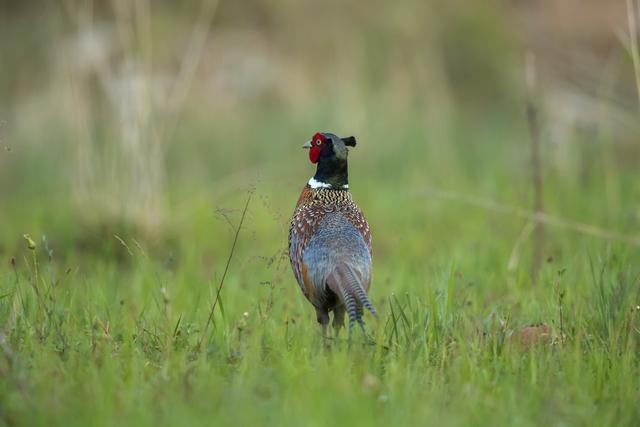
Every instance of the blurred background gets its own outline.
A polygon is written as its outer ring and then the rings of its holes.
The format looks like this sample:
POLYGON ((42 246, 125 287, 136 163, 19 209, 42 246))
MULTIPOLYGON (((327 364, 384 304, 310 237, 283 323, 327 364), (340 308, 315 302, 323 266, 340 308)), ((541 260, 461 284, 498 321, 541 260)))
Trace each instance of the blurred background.
POLYGON ((596 245, 638 234, 640 211, 638 89, 634 72, 627 2, 621 1, 571 0, 336 1, 114 1, 99 2, 62 0, 53 2, 0 0, 0 255, 4 260, 23 251, 22 233, 47 237, 61 256, 123 253, 114 234, 136 238, 155 250, 161 259, 177 260, 189 249, 197 249, 205 266, 228 245, 248 191, 255 190, 247 225, 254 245, 243 249, 253 254, 280 254, 286 247, 288 220, 300 189, 314 171, 300 145, 318 130, 356 136, 360 142, 351 155, 351 188, 376 230, 375 249, 385 262, 400 250, 413 252, 416 260, 483 248, 513 257, 527 219, 512 209, 533 210, 530 136, 525 111, 528 98, 538 109, 544 210, 569 222, 597 226, 604 237, 561 226, 553 229, 545 244, 545 256, 560 256, 566 239, 596 245), (527 96, 524 71, 527 52, 533 54, 534 85, 527 96))

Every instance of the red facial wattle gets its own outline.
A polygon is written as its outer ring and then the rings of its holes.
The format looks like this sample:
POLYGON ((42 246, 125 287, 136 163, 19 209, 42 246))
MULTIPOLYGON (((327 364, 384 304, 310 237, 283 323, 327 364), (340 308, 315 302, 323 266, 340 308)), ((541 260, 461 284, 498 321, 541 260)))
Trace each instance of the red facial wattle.
POLYGON ((310 142, 311 147, 309 150, 309 158, 312 163, 315 164, 318 162, 325 141, 325 137, 320 133, 318 131, 313 137, 310 142))
POLYGON ((322 148, 320 147, 322 146, 314 145, 309 149, 309 158, 312 163, 315 164, 318 162, 321 152, 322 148))

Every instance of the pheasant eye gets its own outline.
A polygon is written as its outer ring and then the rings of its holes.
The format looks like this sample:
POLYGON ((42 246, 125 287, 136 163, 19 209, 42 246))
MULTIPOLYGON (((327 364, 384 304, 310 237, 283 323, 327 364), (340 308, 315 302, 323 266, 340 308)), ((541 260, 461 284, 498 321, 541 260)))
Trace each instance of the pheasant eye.
POLYGON ((319 139, 318 138, 315 142, 316 145, 320 145, 321 144, 321 140, 319 139))

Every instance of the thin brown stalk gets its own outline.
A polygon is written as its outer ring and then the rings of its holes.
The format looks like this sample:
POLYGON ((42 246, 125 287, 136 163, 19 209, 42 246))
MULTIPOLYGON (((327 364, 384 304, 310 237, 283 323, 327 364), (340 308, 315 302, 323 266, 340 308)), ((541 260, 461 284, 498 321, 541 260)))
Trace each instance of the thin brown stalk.
POLYGON ((212 321, 216 306, 217 306, 229 267, 234 254, 239 234, 245 219, 248 207, 254 191, 250 191, 241 216, 239 224, 236 230, 234 238, 224 271, 217 289, 216 295, 210 310, 207 320, 196 349, 200 349, 204 339, 207 335, 208 329, 212 321))
POLYGON ((640 35, 638 31, 638 24, 637 20, 640 13, 640 3, 636 0, 626 0, 628 25, 629 29, 629 50, 632 60, 638 97, 638 101, 640 102, 640 50, 638 44, 638 39, 640 35))
MULTIPOLYGON (((526 59, 526 67, 525 71, 526 75, 527 90, 526 113, 530 135, 531 153, 531 177, 534 194, 533 207, 536 216, 544 215, 543 191, 542 164, 540 150, 540 129, 537 104, 535 100, 536 86, 536 80, 535 57, 533 53, 529 52, 526 59)), ((536 221, 533 233, 533 252, 531 278, 534 285, 537 283, 538 274, 542 261, 542 255, 544 240, 544 223, 540 221, 536 221)))
POLYGON ((169 111, 174 114, 176 109, 183 104, 196 72, 204 51, 209 33, 210 27, 218 5, 218 0, 203 0, 202 7, 199 16, 191 35, 190 41, 185 54, 182 59, 178 75, 176 76, 169 101, 170 105, 169 111))
POLYGON ((433 188, 425 191, 424 194, 431 197, 437 197, 457 201, 490 211, 530 220, 562 228, 568 229, 577 233, 612 241, 617 241, 640 247, 640 236, 636 237, 596 226, 545 213, 539 214, 523 208, 501 203, 491 199, 439 189, 433 188))

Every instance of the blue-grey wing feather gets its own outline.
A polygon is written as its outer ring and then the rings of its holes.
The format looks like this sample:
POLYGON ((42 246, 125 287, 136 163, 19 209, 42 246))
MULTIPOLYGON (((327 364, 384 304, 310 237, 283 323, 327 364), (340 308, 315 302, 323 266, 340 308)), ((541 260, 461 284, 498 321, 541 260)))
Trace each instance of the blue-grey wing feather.
POLYGON ((328 276, 332 273, 337 265, 345 264, 358 274, 364 284, 369 284, 371 272, 371 253, 360 231, 339 212, 332 212, 325 215, 315 233, 311 238, 303 254, 303 260, 309 269, 309 273, 315 287, 321 294, 325 292, 325 287, 328 276))

